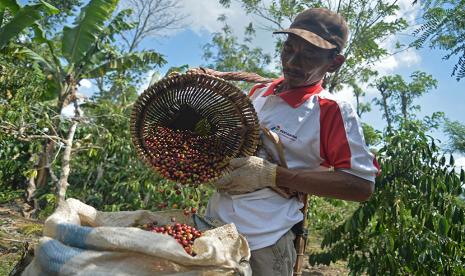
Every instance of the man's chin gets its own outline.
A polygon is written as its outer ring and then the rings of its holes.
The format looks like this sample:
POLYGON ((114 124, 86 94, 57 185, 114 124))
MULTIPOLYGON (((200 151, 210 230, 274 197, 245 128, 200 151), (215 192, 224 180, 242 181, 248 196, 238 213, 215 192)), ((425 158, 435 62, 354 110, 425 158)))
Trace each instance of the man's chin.
POLYGON ((284 74, 284 82, 286 82, 290 87, 294 87, 305 86, 305 82, 301 80, 303 80, 303 78, 290 76, 284 74))

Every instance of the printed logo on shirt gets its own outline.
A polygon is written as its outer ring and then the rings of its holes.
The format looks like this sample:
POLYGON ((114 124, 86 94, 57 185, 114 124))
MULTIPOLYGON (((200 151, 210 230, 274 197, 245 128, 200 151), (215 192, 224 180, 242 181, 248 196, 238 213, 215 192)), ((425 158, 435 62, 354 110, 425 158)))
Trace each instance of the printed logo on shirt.
POLYGON ((275 127, 270 128, 270 130, 282 135, 287 138, 293 141, 296 141, 297 138, 298 137, 284 130, 280 125, 273 126, 275 127))

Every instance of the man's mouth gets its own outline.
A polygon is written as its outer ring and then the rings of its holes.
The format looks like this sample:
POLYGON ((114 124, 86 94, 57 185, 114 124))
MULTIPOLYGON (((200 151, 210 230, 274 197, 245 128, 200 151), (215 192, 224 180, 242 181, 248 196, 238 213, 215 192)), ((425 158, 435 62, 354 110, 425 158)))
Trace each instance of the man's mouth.
POLYGON ((288 77, 295 78, 300 78, 304 76, 299 72, 297 72, 289 70, 283 70, 283 74, 288 77))

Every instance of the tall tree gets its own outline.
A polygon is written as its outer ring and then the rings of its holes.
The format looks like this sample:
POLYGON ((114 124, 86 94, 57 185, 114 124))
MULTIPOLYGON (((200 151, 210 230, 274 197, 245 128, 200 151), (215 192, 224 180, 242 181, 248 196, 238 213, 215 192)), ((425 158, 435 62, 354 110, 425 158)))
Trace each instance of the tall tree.
POLYGON ((392 128, 394 117, 394 112, 395 108, 391 103, 393 92, 399 89, 401 84, 403 83, 403 79, 399 74, 394 76, 384 76, 379 79, 375 82, 375 86, 380 93, 381 98, 375 98, 374 103, 380 107, 383 113, 382 117, 386 119, 388 129, 392 128))
POLYGON ((424 72, 416 71, 410 75, 411 81, 410 83, 401 82, 398 89, 395 94, 395 98, 397 102, 401 108, 401 114, 404 121, 408 119, 408 115, 413 111, 419 109, 419 106, 413 106, 413 99, 420 97, 432 89, 437 87, 437 81, 430 75, 424 72))
POLYGON ((379 106, 388 125, 388 129, 392 129, 393 124, 395 121, 399 121, 399 117, 405 121, 409 119, 409 115, 412 115, 412 111, 418 110, 421 107, 413 105, 414 99, 423 95, 432 89, 437 87, 437 81, 430 75, 423 72, 416 71, 410 75, 412 81, 408 83, 399 75, 387 76, 383 76, 376 81, 374 86, 377 88, 382 97, 374 99, 375 104, 379 106), (394 111, 400 106, 400 113, 398 114, 394 111))
MULTIPOLYGON (((167 34, 167 31, 174 30, 181 27, 186 17, 180 12, 181 8, 179 2, 171 0, 122 0, 119 5, 119 13, 115 18, 120 22, 119 27, 121 31, 118 35, 119 40, 113 40, 117 46, 111 52, 114 54, 126 54, 133 53, 138 51, 142 42, 150 37, 159 37, 167 34)), ((101 96, 117 101, 119 100, 126 101, 125 92, 132 90, 128 87, 136 83, 140 83, 146 71, 150 69, 149 67, 134 67, 129 70, 122 70, 114 74, 110 74, 95 80, 101 96)))
POLYGON ((166 30, 173 30, 180 27, 185 17, 180 11, 181 7, 179 1, 169 0, 125 0, 121 2, 121 6, 125 9, 130 9, 133 11, 129 18, 129 20, 135 23, 134 27, 122 33, 122 37, 125 43, 125 49, 127 52, 131 52, 138 48, 138 47, 143 40, 149 37, 154 37, 166 34, 166 30))
MULTIPOLYGON (((47 2, 57 8, 60 12, 58 13, 42 17, 40 21, 40 25, 52 35, 54 33, 60 30, 62 26, 66 21, 69 17, 73 16, 77 12, 79 7, 82 5, 83 1, 81 0, 48 0, 47 2)), ((42 0, 33 0, 34 3, 40 3, 42 0)))
POLYGON ((447 119, 445 119, 444 126, 444 132, 448 135, 449 141, 448 150, 451 152, 457 152, 463 154, 465 154, 465 125, 461 123, 458 121, 454 121, 447 119))
POLYGON ((457 82, 465 77, 465 0, 428 0, 426 1, 419 1, 424 12, 422 16, 421 26, 413 32, 418 38, 411 44, 417 48, 427 45, 432 48, 438 48, 447 52, 443 59, 450 59, 456 57, 457 61, 452 70, 451 75, 456 77, 457 82))
MULTIPOLYGON (((222 15, 217 20, 223 24, 221 32, 214 33, 211 41, 203 46, 203 58, 207 63, 206 67, 209 67, 223 72, 234 71, 238 71, 253 72, 263 76, 276 77, 276 74, 273 74, 269 68, 272 58, 270 54, 264 53, 263 49, 257 47, 253 47, 252 42, 255 35, 255 31, 251 22, 245 29, 245 35, 243 41, 240 41, 237 36, 235 36, 230 26, 228 25, 226 16, 222 15)), ((243 89, 249 86, 243 84, 243 89)))

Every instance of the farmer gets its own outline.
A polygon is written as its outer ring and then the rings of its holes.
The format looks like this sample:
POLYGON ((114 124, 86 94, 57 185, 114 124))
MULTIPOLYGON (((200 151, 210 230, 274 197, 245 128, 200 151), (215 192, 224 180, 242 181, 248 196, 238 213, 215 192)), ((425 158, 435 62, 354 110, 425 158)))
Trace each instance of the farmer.
POLYGON ((304 11, 298 15, 289 28, 274 33, 284 33, 288 35, 281 52, 283 76, 270 83, 255 86, 249 94, 252 100, 262 126, 277 134, 284 146, 284 154, 288 169, 267 160, 280 160, 277 152, 270 140, 263 139, 266 150, 261 150, 257 156, 233 159, 230 163, 233 168, 232 172, 221 177, 215 184, 218 190, 209 201, 206 215, 229 223, 233 222, 241 233, 245 235, 251 248, 251 265, 254 275, 292 275, 296 254, 293 243, 295 236, 291 228, 304 219, 301 210, 303 204, 297 196, 285 197, 276 192, 277 188, 291 192, 355 201, 364 201, 370 198, 374 190, 375 175, 378 171, 376 162, 365 144, 361 126, 353 107, 349 104, 340 100, 322 87, 322 81, 326 73, 334 72, 344 63, 345 59, 341 52, 348 38, 348 29, 345 21, 341 16, 326 9, 315 8, 304 11))

